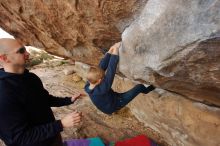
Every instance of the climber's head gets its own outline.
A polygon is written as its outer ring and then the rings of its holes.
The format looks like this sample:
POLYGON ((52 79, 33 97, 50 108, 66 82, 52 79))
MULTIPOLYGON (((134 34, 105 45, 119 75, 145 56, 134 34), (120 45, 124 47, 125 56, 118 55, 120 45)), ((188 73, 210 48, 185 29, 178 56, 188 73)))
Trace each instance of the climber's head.
POLYGON ((99 67, 92 66, 92 68, 91 66, 87 75, 87 78, 90 84, 92 84, 96 85, 100 84, 100 83, 104 77, 105 73, 104 70, 99 67))
POLYGON ((14 39, 5 38, 1 38, 3 39, 0 39, 0 61, 6 71, 7 70, 8 72, 19 73, 23 73, 24 69, 25 69, 25 65, 27 61, 29 58, 29 54, 26 50, 26 49, 21 43, 14 39))

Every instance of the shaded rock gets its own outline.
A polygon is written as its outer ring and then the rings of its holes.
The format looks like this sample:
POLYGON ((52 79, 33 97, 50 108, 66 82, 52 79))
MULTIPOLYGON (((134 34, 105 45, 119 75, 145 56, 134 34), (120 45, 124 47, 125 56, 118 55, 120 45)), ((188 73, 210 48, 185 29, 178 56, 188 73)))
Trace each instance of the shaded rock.
POLYGON ((150 82, 162 88, 201 102, 213 105, 220 106, 220 37, 220 1, 214 0, 201 1, 193 0, 169 0, 165 1, 161 0, 149 0, 139 17, 122 34, 123 46, 120 52, 120 63, 119 68, 122 73, 131 79, 147 82, 150 82))
POLYGON ((125 27, 129 25, 147 1, 148 0, 122 0, 118 1, 100 0, 85 0, 81 1, 77 0, 70 1, 50 0, 45 1, 33 0, 29 1, 25 0, 23 1, 9 0, 0 0, 0 25, 2 28, 27 45, 34 46, 40 48, 45 48, 46 51, 56 55, 72 58, 79 61, 95 65, 106 50, 99 48, 108 48, 114 42, 121 40, 121 34, 125 27))

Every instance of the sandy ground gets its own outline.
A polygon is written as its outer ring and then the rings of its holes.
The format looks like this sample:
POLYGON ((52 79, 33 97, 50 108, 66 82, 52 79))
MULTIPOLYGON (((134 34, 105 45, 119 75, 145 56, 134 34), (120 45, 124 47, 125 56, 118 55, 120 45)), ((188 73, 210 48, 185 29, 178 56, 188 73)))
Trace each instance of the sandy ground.
MULTIPOLYGON (((161 137, 156 132, 151 129, 146 127, 135 118, 129 110, 128 108, 125 108, 119 112, 111 116, 106 115, 97 110, 88 97, 83 97, 85 98, 79 100, 75 103, 69 106, 62 107, 58 108, 53 108, 54 113, 57 119, 63 118, 66 114, 73 112, 75 110, 81 111, 83 114, 83 121, 79 127, 77 127, 66 129, 62 133, 63 140, 68 139, 93 137, 99 136, 106 142, 122 140, 123 139, 132 137, 140 134, 144 134, 153 139, 157 142, 163 145, 167 145, 161 137)), ((36 66, 30 70, 39 76, 43 82, 46 89, 53 95, 65 97, 63 96, 70 96, 77 92, 83 91, 83 88, 85 83, 81 80, 77 82, 73 81, 77 74, 65 75, 63 71, 70 64, 62 64, 57 63, 54 65, 50 65, 50 66, 43 64, 36 66)), ((4 146, 5 145, 0 142, 0 146, 4 146)))

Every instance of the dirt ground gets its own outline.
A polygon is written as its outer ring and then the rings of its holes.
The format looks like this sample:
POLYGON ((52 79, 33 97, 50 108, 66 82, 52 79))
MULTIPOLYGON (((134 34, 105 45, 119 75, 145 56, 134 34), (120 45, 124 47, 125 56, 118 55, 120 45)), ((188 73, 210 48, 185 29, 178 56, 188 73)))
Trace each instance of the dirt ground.
MULTIPOLYGON (((58 108, 53 108, 54 113, 57 119, 63 118, 66 114, 73 112, 75 110, 83 112, 83 121, 80 126, 72 128, 66 129, 62 133, 63 140, 68 139, 82 138, 95 137, 100 137, 107 143, 111 141, 112 142, 135 136, 142 134, 146 135, 162 145, 167 145, 161 137, 156 132, 151 129, 146 127, 135 118, 129 110, 128 108, 125 108, 119 112, 111 116, 106 115, 97 110, 88 97, 86 96, 75 103, 69 106, 62 107, 58 108)), ((31 68, 31 72, 33 72, 39 76, 43 82, 44 86, 52 95, 59 96, 70 96, 77 92, 83 92, 83 88, 85 83, 83 80, 75 81, 76 75, 77 74, 65 75, 63 71, 67 67, 71 65, 67 63, 60 63, 60 61, 56 61, 49 65, 45 63, 35 66, 31 68)), ((0 146, 4 146, 5 145, 0 142, 0 146)))

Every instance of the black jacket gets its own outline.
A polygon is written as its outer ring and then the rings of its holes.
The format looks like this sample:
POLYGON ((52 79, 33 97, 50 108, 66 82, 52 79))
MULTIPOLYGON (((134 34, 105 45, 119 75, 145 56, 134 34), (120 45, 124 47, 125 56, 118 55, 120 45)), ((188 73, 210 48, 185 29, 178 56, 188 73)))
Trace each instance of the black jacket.
MULTIPOLYGON (((0 69, 0 138, 4 141, 6 145, 11 146, 52 146, 55 141, 60 137, 60 133, 63 129, 62 125, 60 120, 55 120, 53 113, 50 107, 57 107, 72 104, 70 97, 62 98, 56 97, 49 95, 48 91, 44 89, 43 85, 39 77, 32 73, 27 70, 22 74, 7 73, 2 69, 0 69)), ((61 146, 61 139, 59 142, 61 146)))

